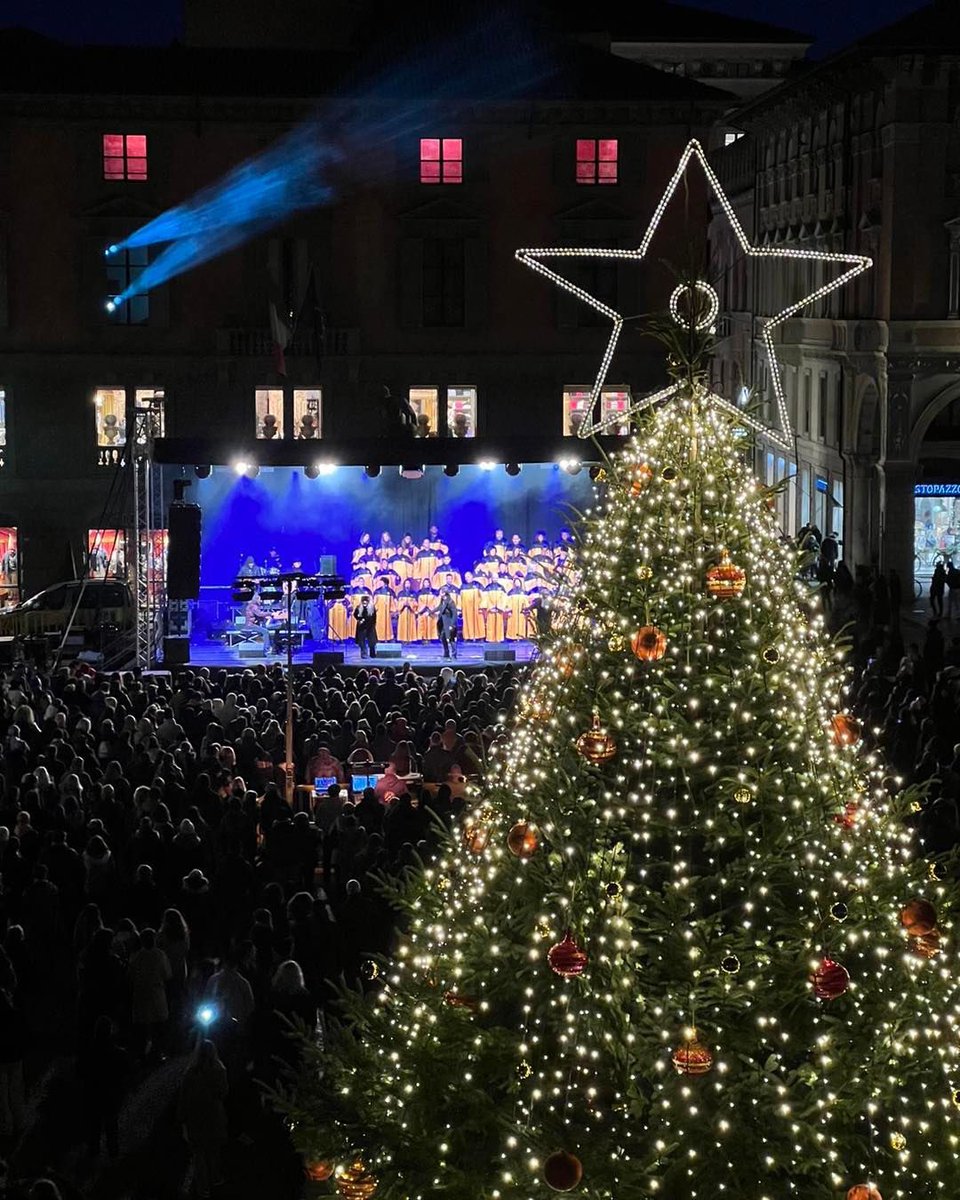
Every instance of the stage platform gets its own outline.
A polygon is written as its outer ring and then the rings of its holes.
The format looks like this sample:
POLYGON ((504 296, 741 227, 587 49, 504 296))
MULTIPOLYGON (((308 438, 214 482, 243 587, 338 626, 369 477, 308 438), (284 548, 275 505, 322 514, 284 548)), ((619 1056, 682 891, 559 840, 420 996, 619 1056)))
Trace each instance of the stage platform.
MULTIPOLYGON (((510 662, 485 660, 485 651, 514 651, 516 665, 527 663, 536 658, 537 646, 531 641, 514 641, 498 643, 478 642, 459 642, 457 650, 457 659, 444 659, 440 641, 402 645, 400 657, 361 658, 356 643, 319 643, 308 641, 293 653, 294 666, 314 666, 314 652, 343 652, 343 669, 354 671, 366 667, 401 667, 410 662, 417 671, 436 672, 445 665, 470 671, 495 669, 515 664, 510 662)), ((249 648, 228 645, 224 641, 191 639, 189 663, 170 666, 253 667, 260 665, 286 665, 286 653, 269 650, 264 654, 251 654, 249 648)))

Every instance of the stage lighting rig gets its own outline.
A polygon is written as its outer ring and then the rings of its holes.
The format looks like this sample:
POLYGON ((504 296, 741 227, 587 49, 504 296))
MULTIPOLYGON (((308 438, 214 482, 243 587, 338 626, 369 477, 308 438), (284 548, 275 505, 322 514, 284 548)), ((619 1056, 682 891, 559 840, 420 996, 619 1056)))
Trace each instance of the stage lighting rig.
POLYGON ((495 470, 497 465, 495 461, 491 460, 479 460, 477 465, 481 470, 489 472, 495 470))
POLYGON ((375 478, 379 476, 382 468, 379 464, 373 464, 365 467, 365 474, 370 478, 375 478))
POLYGON ((448 464, 443 469, 444 475, 448 477, 456 477, 459 473, 460 468, 458 464, 448 464))
POLYGON ((521 465, 517 463, 507 463, 505 466, 505 471, 508 476, 515 477, 521 473, 521 465))
POLYGON ((198 478, 203 479, 208 478, 212 472, 212 467, 209 463, 202 465, 195 465, 194 470, 195 474, 198 478))
POLYGON ((304 465, 303 471, 306 478, 311 479, 316 479, 320 473, 319 466, 315 464, 304 465))
POLYGON ((405 464, 400 467, 400 474, 404 479, 417 480, 423 477, 424 471, 423 465, 405 464))

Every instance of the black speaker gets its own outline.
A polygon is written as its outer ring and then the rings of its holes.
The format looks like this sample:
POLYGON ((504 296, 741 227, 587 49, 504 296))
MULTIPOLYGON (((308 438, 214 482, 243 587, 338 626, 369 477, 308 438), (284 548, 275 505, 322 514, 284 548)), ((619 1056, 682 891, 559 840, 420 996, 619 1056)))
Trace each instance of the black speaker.
POLYGON ((163 642, 163 662, 169 666, 174 665, 183 665, 189 663, 190 653, 190 645, 189 638, 183 637, 164 637, 163 642))
POLYGON ((485 648, 483 656, 485 662, 516 662, 516 652, 512 649, 501 649, 485 648))
POLYGON ((201 538, 201 511, 199 505, 184 503, 174 503, 170 505, 168 522, 167 593, 170 600, 195 600, 199 597, 201 538))
POLYGON ((324 554, 319 557, 318 564, 318 574, 322 575, 331 576, 336 575, 337 571, 336 566, 336 556, 324 554))
POLYGON ((313 656, 313 669, 322 669, 327 666, 332 665, 338 666, 344 663, 344 651, 314 651, 313 656))

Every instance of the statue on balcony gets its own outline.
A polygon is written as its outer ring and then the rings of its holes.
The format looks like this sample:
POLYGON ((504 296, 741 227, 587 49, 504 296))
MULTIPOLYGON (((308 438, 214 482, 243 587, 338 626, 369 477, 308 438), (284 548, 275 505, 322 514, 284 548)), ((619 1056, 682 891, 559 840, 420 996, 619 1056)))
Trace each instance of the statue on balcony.
POLYGON ((271 413, 267 413, 263 418, 260 436, 264 439, 272 439, 278 437, 277 417, 271 413))
POLYGON ((117 444, 120 434, 117 415, 108 412, 103 419, 102 435, 106 445, 111 446, 117 444))
POLYGON ((316 416, 311 413, 305 413, 300 420, 300 427, 296 435, 297 439, 315 439, 318 435, 318 424, 316 416))

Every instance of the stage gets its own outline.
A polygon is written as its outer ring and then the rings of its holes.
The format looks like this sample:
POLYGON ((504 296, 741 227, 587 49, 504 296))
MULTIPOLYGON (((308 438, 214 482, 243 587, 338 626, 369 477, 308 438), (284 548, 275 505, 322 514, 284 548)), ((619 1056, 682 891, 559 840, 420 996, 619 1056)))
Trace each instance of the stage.
MULTIPOLYGON (((444 659, 440 641, 402 645, 400 657, 361 658, 358 646, 353 642, 336 643, 307 641, 293 652, 294 666, 314 666, 314 654, 343 653, 343 668, 352 672, 362 668, 392 666, 399 669, 409 662, 415 669, 434 673, 444 666, 471 671, 496 669, 530 663, 537 655, 537 645, 531 641, 489 642, 458 642, 456 658, 444 659), (495 652, 512 651, 515 655, 515 662, 484 659, 486 651, 495 652)), ((227 646, 223 640, 193 638, 190 642, 190 663, 178 665, 242 668, 263 665, 286 665, 286 650, 254 653, 254 646, 227 646)), ((320 662, 319 669, 328 664, 320 662)))

